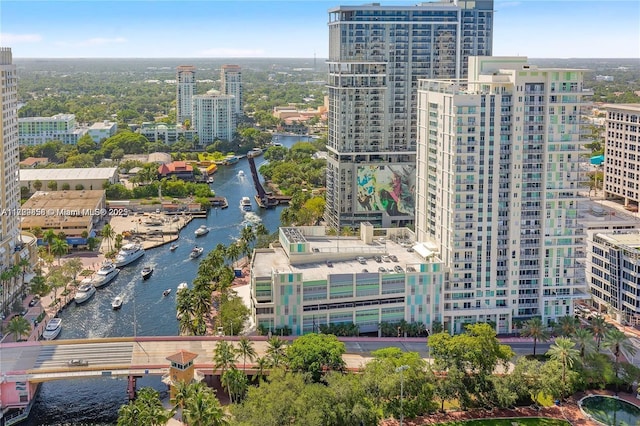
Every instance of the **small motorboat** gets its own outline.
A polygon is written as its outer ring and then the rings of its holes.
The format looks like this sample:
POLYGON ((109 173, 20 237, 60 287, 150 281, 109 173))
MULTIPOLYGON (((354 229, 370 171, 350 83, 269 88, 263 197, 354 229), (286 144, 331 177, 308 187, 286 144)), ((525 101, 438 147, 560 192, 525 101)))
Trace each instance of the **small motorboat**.
POLYGON ((214 178, 212 177, 210 177, 206 180, 208 181, 206 182, 210 184, 214 182, 214 178))
POLYGON ((111 305, 113 310, 117 310, 120 309, 123 303, 122 297, 116 296, 113 300, 111 305))
POLYGON ((206 225, 202 225, 194 232, 196 237, 203 236, 209 233, 209 229, 206 225))
POLYGON ((152 274, 154 270, 152 266, 146 266, 142 269, 141 273, 143 280, 147 280, 152 274))
POLYGON ((171 292, 171 289, 168 289, 164 290, 162 294, 163 294, 164 297, 168 296, 171 292))
POLYGON ((178 247, 178 245, 174 243, 172 245, 171 243, 170 250, 171 251, 175 251, 178 247))
POLYGON ((204 248, 196 246, 191 252, 190 254, 190 258, 193 259, 197 258, 203 254, 204 248))
POLYGON ((245 175, 244 171, 240 170, 238 173, 238 177, 244 177, 245 175))

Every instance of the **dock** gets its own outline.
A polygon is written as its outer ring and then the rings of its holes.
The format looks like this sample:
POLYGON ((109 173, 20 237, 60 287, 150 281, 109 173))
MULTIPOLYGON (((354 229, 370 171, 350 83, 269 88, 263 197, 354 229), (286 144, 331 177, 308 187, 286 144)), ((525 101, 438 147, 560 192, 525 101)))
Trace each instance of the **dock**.
POLYGON ((226 198, 224 197, 210 197, 209 200, 211 207, 224 209, 228 208, 228 202, 226 198))

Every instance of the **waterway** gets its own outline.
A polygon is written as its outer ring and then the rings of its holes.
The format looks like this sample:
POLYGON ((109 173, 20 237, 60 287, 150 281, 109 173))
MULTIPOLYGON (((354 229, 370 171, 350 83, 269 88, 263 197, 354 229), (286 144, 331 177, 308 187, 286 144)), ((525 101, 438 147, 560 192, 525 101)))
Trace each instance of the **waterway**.
MULTIPOLYGON (((71 305, 61 313, 63 329, 58 339, 134 336, 165 336, 178 334, 178 324, 175 318, 175 289, 180 282, 190 282, 195 278, 199 261, 189 259, 189 254, 194 246, 205 247, 205 254, 220 243, 227 245, 239 238, 242 229, 248 221, 261 221, 270 232, 275 232, 280 223, 279 219, 282 206, 266 210, 258 207, 252 196, 256 194, 247 160, 243 159, 231 166, 220 166, 211 185, 217 196, 227 197, 229 207, 225 209, 212 209, 206 219, 195 219, 181 231, 177 249, 172 252, 168 246, 148 250, 140 260, 123 268, 117 278, 107 288, 99 289, 91 300, 80 306, 71 305), (253 211, 248 213, 242 212, 239 206, 242 196, 249 196, 253 203, 253 211), (149 263, 155 267, 153 275, 146 281, 141 280, 140 270, 149 263), (196 238, 194 232, 201 224, 206 224, 211 230, 206 236, 196 238), (118 311, 111 310, 111 302, 116 295, 124 299, 123 307, 118 311), (169 296, 163 298, 162 291, 169 288, 174 289, 169 296), (244 176, 237 175, 242 169, 244 176)), ((106 378, 57 381, 43 383, 26 425, 63 425, 67 426, 116 424, 118 407, 127 402, 126 389, 126 378, 106 378)), ((138 380, 138 387, 150 386, 160 391, 162 396, 167 397, 166 386, 160 382, 160 377, 149 376, 138 380)), ((289 147, 301 138, 281 135, 274 141, 289 147)), ((256 161, 257 169, 266 161, 259 156, 256 161)))

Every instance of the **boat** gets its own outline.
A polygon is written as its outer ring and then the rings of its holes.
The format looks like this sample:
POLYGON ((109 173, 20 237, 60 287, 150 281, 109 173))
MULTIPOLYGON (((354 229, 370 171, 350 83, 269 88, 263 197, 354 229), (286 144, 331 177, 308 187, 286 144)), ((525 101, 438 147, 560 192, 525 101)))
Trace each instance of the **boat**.
POLYGON ((177 292, 179 292, 183 290, 188 289, 188 285, 187 282, 183 282, 179 284, 177 288, 177 292))
POLYGON ((152 266, 146 266, 142 269, 141 273, 143 280, 147 280, 152 274, 154 270, 152 266))
POLYGON ((175 251, 178 247, 178 245, 174 243, 175 244, 171 244, 170 249, 170 251, 175 251))
POLYGON ((61 330, 61 326, 62 320, 59 318, 52 318, 47 324, 43 332, 42 337, 46 340, 53 340, 60 334, 61 330))
POLYGON ((93 285, 85 283, 79 286, 74 298, 76 304, 81 304, 87 301, 96 293, 96 289, 93 285))
POLYGON ((100 288, 105 286, 118 276, 120 271, 111 261, 105 261, 96 274, 96 276, 92 279, 92 283, 95 288, 100 288))
POLYGON ((230 157, 226 157, 223 162, 224 165, 232 165, 238 163, 239 159, 239 157, 233 156, 228 156, 230 157))
POLYGON ((190 254, 190 258, 194 259, 197 258, 203 254, 204 248, 196 246, 191 252, 190 254))
POLYGON ((245 177, 245 174, 243 170, 240 170, 238 173, 238 177, 245 177))
POLYGON ((121 297, 117 296, 113 299, 113 300, 111 305, 113 310, 117 310, 121 308, 123 301, 121 297))
POLYGON ((214 182, 214 178, 212 177, 210 177, 206 180, 208 181, 206 182, 210 184, 214 182))
POLYGON ((127 265, 133 262, 143 256, 145 252, 143 248, 140 244, 136 243, 130 243, 124 245, 119 252, 115 259, 115 267, 122 267, 127 265))
POLYGON ((167 289, 163 291, 163 295, 164 297, 168 296, 171 293, 171 289, 167 289))
POLYGON ((206 235, 209 231, 209 229, 206 225, 202 225, 194 232, 196 237, 202 236, 206 235))
POLYGON ((252 210, 252 206, 251 201, 249 197, 242 197, 240 204, 240 209, 246 212, 247 212, 252 210))
POLYGON ((253 149, 247 153, 247 156, 251 158, 254 158, 259 156, 263 154, 263 150, 259 148, 255 148, 253 149))

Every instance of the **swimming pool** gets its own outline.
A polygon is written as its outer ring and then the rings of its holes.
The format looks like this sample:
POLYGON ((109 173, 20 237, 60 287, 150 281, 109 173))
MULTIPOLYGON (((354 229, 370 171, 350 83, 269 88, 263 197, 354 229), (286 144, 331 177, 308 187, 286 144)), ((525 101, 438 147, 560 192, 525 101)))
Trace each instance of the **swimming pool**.
POLYGON ((580 402, 581 409, 584 413, 600 423, 609 426, 637 426, 640 422, 640 407, 615 397, 605 396, 590 396, 583 398, 580 402))

